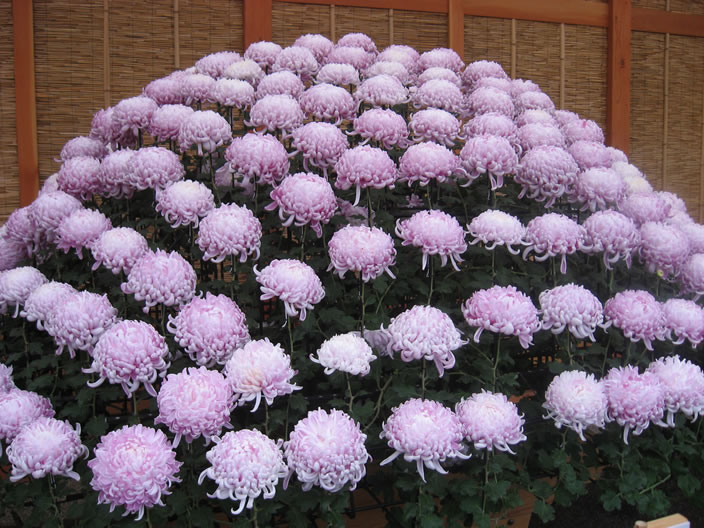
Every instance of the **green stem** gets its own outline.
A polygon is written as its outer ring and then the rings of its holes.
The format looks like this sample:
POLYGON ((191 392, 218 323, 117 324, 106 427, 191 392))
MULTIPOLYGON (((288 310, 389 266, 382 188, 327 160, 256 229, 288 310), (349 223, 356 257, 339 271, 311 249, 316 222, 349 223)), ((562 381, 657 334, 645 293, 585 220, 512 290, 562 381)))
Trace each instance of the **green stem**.
POLYGON ((215 200, 217 206, 221 205, 221 201, 219 195, 215 180, 215 172, 214 168, 212 152, 209 152, 209 165, 211 181, 212 188, 215 200))
POLYGON ((628 365, 628 364, 630 357, 631 350, 633 343, 633 342, 629 340, 629 342, 627 346, 626 353, 623 359, 623 366, 628 365))
POLYGON ((302 226, 301 243, 301 254, 300 259, 303 263, 305 260, 305 247, 306 229, 307 225, 302 226))
POLYGON ((348 373, 346 371, 345 375, 347 384, 347 388, 349 395, 349 411, 350 415, 352 414, 354 397, 350 382, 350 378, 348 373))
POLYGON ((265 433, 268 437, 269 433, 269 414, 268 403, 267 405, 264 401, 265 419, 264 425, 265 429, 265 433))
POLYGON ((362 279, 361 273, 360 275, 360 295, 361 309, 360 328, 361 336, 364 337, 365 321, 366 311, 365 288, 365 283, 362 279))
POLYGON ((484 476, 482 492, 482 513, 486 515, 487 491, 489 480, 489 464, 491 452, 487 449, 485 452, 484 471, 484 476))
POLYGON ((291 317, 287 316, 287 326, 289 338, 290 352, 291 358, 293 358, 294 350, 294 341, 293 337, 292 328, 291 317))
POLYGON ((424 485, 421 480, 419 484, 418 494, 417 507, 417 511, 416 522, 415 524, 417 528, 422 528, 422 496, 424 489, 424 485))
POLYGON ((640 491, 639 494, 644 494, 655 489, 656 488, 665 483, 672 477, 671 473, 665 477, 652 485, 640 491))
POLYGON ((571 335, 568 331, 567 334, 567 344, 568 364, 570 367, 573 363, 573 359, 571 347, 571 335))
POLYGON ((54 491, 54 478, 51 474, 47 480, 51 499, 53 508, 60 527, 63 528, 64 524, 63 518, 59 509, 56 497, 54 491))
POLYGON ((383 293, 379 299, 377 306, 375 310, 375 314, 379 312, 380 308, 385 297, 389 291, 394 282, 393 283, 393 279, 388 285, 383 293))
POLYGON ((465 221, 465 225, 469 223, 469 219, 467 207, 465 202, 464 197, 461 191, 461 188, 458 182, 455 179, 455 185, 457 192, 458 195, 461 201, 464 212, 465 221))
POLYGON ((495 253, 496 249, 495 249, 491 251, 491 272, 492 282, 495 282, 496 273, 495 268, 495 253))
POLYGON ((139 419, 137 401, 136 392, 135 390, 132 394, 132 395, 133 415, 139 419))
POLYGON ((146 520, 146 524, 148 528, 152 528, 153 525, 152 525, 150 517, 150 510, 149 508, 145 508, 146 520))
POLYGON ((605 372, 606 362, 607 362, 608 354, 611 342, 611 334, 609 331, 609 336, 605 350, 601 368, 601 377, 603 377, 605 372))
POLYGON ((366 188, 367 211, 367 221, 368 227, 372 228, 372 209, 371 192, 369 187, 366 188))
POLYGON ((422 366, 421 387, 421 398, 425 398, 426 384, 426 360, 424 357, 422 360, 422 366))
POLYGON ((231 255, 232 273, 232 280, 230 284, 230 296, 233 300, 234 298, 234 287, 236 275, 235 262, 235 255, 233 254, 231 255))
MULTIPOLYGON (((365 432, 371 427, 378 417, 380 413, 383 396, 385 392, 389 386, 392 380, 392 376, 389 377, 383 387, 380 388, 380 390, 375 407, 374 415, 368 424, 364 427, 363 432, 365 432)), ((700 425, 703 420, 700 420, 700 425)))
MULTIPOLYGON (((427 304, 430 305, 432 297, 434 285, 434 260, 433 255, 429 255, 429 265, 430 283, 427 304)), ((493 256, 493 251, 492 254, 493 256)))
POLYGON ((501 337, 497 336, 496 343, 496 349, 495 360, 492 369, 492 392, 496 392, 497 372, 500 359, 500 349, 501 337))

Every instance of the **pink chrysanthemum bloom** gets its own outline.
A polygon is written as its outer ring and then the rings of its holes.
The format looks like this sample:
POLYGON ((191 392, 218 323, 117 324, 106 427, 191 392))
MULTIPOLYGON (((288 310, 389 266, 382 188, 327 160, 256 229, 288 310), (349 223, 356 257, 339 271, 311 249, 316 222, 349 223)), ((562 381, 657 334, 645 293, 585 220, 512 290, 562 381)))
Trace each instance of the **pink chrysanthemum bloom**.
POLYGON ((176 476, 182 463, 176 460, 176 455, 163 431, 139 425, 124 426, 101 437, 100 442, 94 449, 94 458, 87 463, 93 474, 90 487, 99 492, 98 502, 102 504, 109 503, 111 512, 118 506, 125 506, 125 514, 138 513, 136 520, 142 520, 144 509, 159 505, 163 506, 162 496, 170 494, 169 489, 172 483, 181 481, 176 476))
POLYGON ((322 229, 321 224, 327 224, 334 215, 337 209, 336 197, 332 188, 326 179, 312 173, 305 173, 301 172, 286 177, 279 186, 271 191, 270 196, 273 202, 264 208, 269 211, 279 209, 279 216, 285 226, 295 225, 304 226, 309 224, 318 237, 322 237, 322 229))
POLYGON ((476 179, 486 173, 489 177, 491 189, 495 190, 503 186, 505 175, 516 173, 518 165, 518 157, 511 143, 505 137, 486 135, 472 137, 467 140, 460 153, 461 164, 466 173, 468 182, 462 186, 468 186, 476 179))
POLYGON ((604 327, 605 329, 612 325, 622 331, 625 337, 635 343, 642 340, 648 350, 653 350, 652 340, 664 340, 666 331, 665 322, 665 317, 662 306, 649 292, 641 290, 627 290, 617 294, 605 303, 604 311, 607 321, 604 327))
POLYGON ((290 165, 287 151, 280 141, 270 134, 260 134, 250 133, 243 136, 235 138, 225 152, 225 158, 229 163, 229 170, 237 174, 241 174, 246 181, 252 180, 258 184, 274 185, 281 181, 289 172, 290 165))
POLYGON ((294 46, 300 46, 309 49, 313 54, 316 60, 321 63, 334 47, 333 42, 326 37, 320 34, 305 34, 298 37, 294 43, 294 46))
POLYGON ((334 186, 345 191, 355 186, 355 200, 353 205, 358 205, 362 188, 373 188, 380 189, 385 187, 393 188, 398 176, 398 171, 395 164, 386 152, 380 149, 364 145, 347 150, 340 158, 335 167, 337 175, 334 186))
POLYGON ((236 406, 242 406, 248 402, 255 401, 252 413, 257 410, 263 397, 267 405, 272 405, 276 397, 290 394, 302 388, 290 382, 297 373, 291 366, 290 357, 284 351, 280 345, 271 343, 267 338, 248 342, 241 348, 236 349, 225 365, 224 372, 233 392, 236 406))
POLYGON ((66 254, 71 249, 75 249, 79 259, 83 258, 83 248, 90 249, 92 245, 99 236, 106 231, 112 228, 112 222, 99 211, 90 209, 80 209, 73 212, 61 222, 57 231, 58 238, 57 243, 57 249, 63 250, 66 254))
POLYGON ((107 296, 84 291, 79 291, 68 295, 60 300, 48 314, 44 324, 46 331, 53 337, 57 347, 56 354, 60 355, 67 346, 70 357, 74 359, 76 350, 84 350, 90 352, 100 336, 117 321, 117 311, 111 304, 107 296))
POLYGON ((666 204, 669 209, 669 217, 679 213, 687 214, 687 206, 685 201, 680 197, 674 193, 666 191, 658 191, 657 194, 666 204))
POLYGON ((358 105, 348 91, 341 87, 323 83, 311 87, 301 94, 299 101, 301 107, 306 114, 316 120, 331 120, 338 124, 343 120, 352 119, 355 115, 358 105))
POLYGON ((181 125, 194 111, 191 107, 179 104, 169 105, 164 105, 155 111, 150 122, 149 129, 150 134, 159 141, 176 140, 178 136, 181 125))
POLYGON ((682 222, 678 221, 676 224, 689 240, 691 253, 704 253, 704 225, 693 222, 682 222))
POLYGON ((172 77, 164 77, 150 82, 143 90, 143 95, 151 98, 159 105, 179 105, 183 103, 183 97, 181 93, 181 86, 178 80, 172 77))
POLYGON ((460 128, 460 123, 457 118, 450 113, 446 111, 435 108, 421 110, 413 114, 409 123, 409 129, 414 140, 418 142, 425 141, 430 141, 452 147, 459 134, 460 128))
POLYGON ((12 466, 10 481, 17 482, 30 475, 35 479, 42 478, 47 475, 64 476, 80 481, 80 475, 73 470, 73 465, 79 457, 87 457, 89 453, 88 448, 81 443, 80 434, 81 428, 79 423, 73 428, 68 421, 60 421, 50 417, 42 416, 24 427, 15 438, 7 450, 8 459, 12 466))
POLYGON ((557 121, 561 127, 563 127, 570 123, 581 119, 577 113, 571 111, 565 110, 556 110, 551 113, 557 121))
POLYGON ((512 254, 516 255, 520 252, 520 248, 514 248, 513 245, 520 245, 524 244, 525 228, 522 224, 519 219, 514 216, 499 210, 487 210, 472 219, 468 226, 468 233, 474 238, 469 242, 472 246, 482 241, 486 250, 492 250, 498 246, 505 245, 508 251, 512 254))
MULTIPOLYGON (((366 206, 353 206, 351 202, 338 197, 337 200, 338 206, 341 214, 350 225, 368 225, 368 214, 369 212, 366 206)), ((371 214, 372 222, 375 218, 375 211, 371 210, 371 214)))
POLYGON ((37 228, 32 218, 32 205, 14 209, 3 226, 3 236, 9 244, 13 244, 22 248, 22 253, 26 256, 32 255, 43 243, 37 232, 37 228))
POLYGON ((494 113, 479 114, 464 124, 462 131, 462 135, 466 140, 476 136, 487 135, 503 137, 508 140, 515 149, 519 148, 518 135, 518 129, 516 125, 510 117, 502 114, 494 113))
POLYGON ((200 219, 216 206, 212 191, 202 183, 190 180, 183 180, 176 182, 172 182, 162 189, 156 189, 156 211, 160 213, 173 228, 191 224, 197 227, 200 219))
POLYGON ((641 258, 645 263, 649 272, 662 274, 665 279, 676 278, 679 273, 680 266, 685 262, 690 253, 690 247, 688 238, 678 227, 659 222, 645 222, 640 229, 641 242, 639 252, 641 258))
POLYGON ((413 105, 417 108, 437 108, 445 110, 455 114, 461 114, 463 105, 463 98, 459 87, 449 81, 441 79, 433 79, 424 83, 413 92, 411 98, 413 105))
POLYGON ((8 392, 12 390, 16 389, 13 379, 12 372, 13 374, 13 367, 0 363, 0 398, 8 392))
POLYGON ((101 191, 99 178, 100 162, 97 158, 82 156, 69 159, 64 162, 58 172, 57 179, 58 189, 84 201, 90 199, 92 195, 101 191))
POLYGON ((97 159, 101 159, 106 155, 107 151, 104 142, 94 138, 79 136, 67 141, 62 148, 60 155, 60 160, 65 162, 67 160, 76 157, 92 157, 97 159))
POLYGON ((158 414, 153 424, 164 424, 174 435, 173 448, 177 447, 182 437, 188 443, 203 436, 206 446, 210 443, 211 437, 219 434, 223 428, 231 429, 230 415, 234 401, 232 387, 224 375, 217 371, 202 367, 197 368, 189 367, 176 374, 169 374, 162 383, 157 398, 158 414))
POLYGON ((284 304, 287 318, 298 316, 301 321, 305 320, 307 311, 313 309, 315 304, 319 303, 325 296, 325 292, 321 280, 310 266, 297 260, 289 259, 276 259, 259 271, 255 265, 254 270, 257 282, 261 285, 261 300, 267 300, 278 297, 284 304))
MULTIPOLYGON (((359 73, 355 67, 349 64, 332 63, 324 65, 319 71, 316 77, 316 83, 326 83, 339 86, 356 86, 361 82, 360 80, 359 73)), ((373 64, 370 68, 374 68, 373 64)))
POLYGON ((579 171, 578 165, 569 153, 562 148, 546 146, 533 148, 523 156, 518 165, 514 179, 523 188, 518 198, 526 197, 541 202, 545 201, 545 208, 552 207, 555 201, 567 192, 574 182, 579 171))
POLYGON ((468 342, 461 339, 461 334, 449 316, 437 308, 430 306, 417 305, 392 319, 387 329, 381 328, 386 337, 386 353, 393 358, 394 352, 398 352, 404 362, 410 362, 414 360, 432 360, 437 368, 439 377, 443 376, 445 370, 453 368, 455 364, 455 358, 453 352, 468 342))
POLYGON ((58 173, 54 173, 46 178, 38 194, 40 195, 44 193, 59 191, 58 184, 58 173))
POLYGON ((25 259, 29 256, 26 245, 19 243, 7 236, 7 230, 5 225, 0 228, 0 272, 8 270, 16 267, 25 259))
POLYGON ((665 409, 665 388, 656 375, 647 371, 642 374, 638 373, 638 368, 633 366, 627 366, 611 369, 603 380, 608 402, 607 422, 616 421, 620 426, 624 427, 623 436, 624 443, 628 444, 628 434, 632 430, 634 435, 640 435, 652 423, 662 426, 667 426, 662 420, 665 409))
POLYGON ((569 145, 573 144, 575 142, 580 140, 593 142, 604 143, 604 134, 600 126, 595 121, 584 119, 580 119, 571 121, 563 125, 562 130, 569 145))
POLYGON ((135 152, 129 149, 122 149, 110 153, 102 160, 98 174, 99 187, 101 195, 106 197, 121 198, 131 198, 134 193, 134 189, 130 184, 130 161, 135 152))
POLYGON ((48 282, 47 278, 36 268, 29 266, 23 266, 0 272, 0 314, 6 314, 9 308, 15 307, 13 317, 18 317, 20 308, 35 289, 48 282))
POLYGON ((667 413, 667 424, 671 427, 675 427, 674 416, 677 412, 682 412, 692 420, 696 420, 704 411, 704 373, 699 366, 677 356, 660 358, 650 364, 646 372, 654 373, 660 381, 664 392, 665 406, 667 413))
POLYGON ((277 57, 282 50, 281 46, 273 42, 267 41, 259 41, 250 44, 244 54, 244 58, 254 60, 262 69, 270 68, 275 62, 277 57))
POLYGON ((439 47, 421 54, 417 64, 421 72, 433 67, 441 67, 449 69, 458 74, 464 67, 464 62, 457 53, 457 52, 452 49, 439 47))
POLYGON ((137 135, 140 130, 147 130, 150 121, 153 114, 157 109, 158 105, 154 100, 149 97, 140 95, 135 97, 124 99, 116 104, 113 109, 112 120, 113 126, 118 130, 120 134, 130 133, 137 135))
POLYGON ((392 278, 396 278, 390 268, 395 262, 396 253, 393 240, 389 235, 377 227, 355 226, 350 225, 342 228, 333 235, 328 244, 328 249, 331 262, 328 267, 328 271, 333 269, 342 279, 347 271, 359 272, 362 276, 362 280, 366 282, 375 279, 385 272, 392 278))
POLYGON ((614 147, 607 146, 607 150, 611 157, 613 163, 619 162, 628 164, 628 158, 624 152, 614 147))
POLYGON ((346 46, 362 48, 367 52, 377 54, 377 47, 373 40, 367 35, 363 33, 356 32, 354 33, 347 33, 337 40, 337 46, 346 46))
POLYGON ((678 345, 683 343, 685 339, 689 340, 693 348, 696 348, 701 341, 704 340, 704 310, 697 304, 693 301, 682 299, 669 299, 663 305, 663 310, 665 317, 665 324, 668 337, 674 344, 678 345))
POLYGON ((288 95, 296 99, 304 92, 305 86, 298 76, 291 72, 285 70, 270 74, 264 77, 259 83, 256 90, 256 100, 261 99, 268 95, 288 95))
MULTIPOLYGON (((265 73, 258 63, 250 59, 246 59, 234 63, 227 67, 224 73, 225 78, 233 80, 238 80, 246 82, 255 89, 259 82, 265 75, 265 73)), ((214 86, 213 88, 213 95, 214 93, 214 86)))
POLYGON ((441 463, 448 459, 466 459, 470 457, 464 454, 463 437, 463 427, 457 415, 450 409, 435 401, 413 398, 392 409, 392 413, 387 421, 383 423, 380 438, 385 438, 388 444, 395 452, 379 464, 383 466, 391 462, 402 454, 405 461, 416 462, 416 469, 425 483, 424 467, 447 475, 441 463))
POLYGON ((455 410, 457 416, 462 425, 463 435, 473 444, 475 449, 481 449, 505 451, 515 455, 510 446, 526 440, 526 436, 523 433, 523 426, 525 421, 519 413, 516 405, 508 400, 504 394, 488 392, 482 389, 482 392, 473 394, 468 398, 462 400, 456 405, 455 410))
POLYGON ((395 231, 396 235, 403 240, 403 246, 411 245, 421 248, 423 253, 422 262, 422 269, 425 270, 429 257, 439 255, 441 259, 441 266, 445 266, 449 258, 454 269, 459 271, 457 263, 462 261, 461 254, 467 250, 467 244, 464 238, 465 233, 458 221, 454 217, 439 210, 418 211, 410 218, 403 220, 397 220, 395 231))
POLYGON ((586 441, 584 431, 590 428, 604 429, 607 415, 608 402, 603 383, 596 380, 594 375, 581 371, 566 371, 553 378, 546 392, 543 406, 549 414, 545 418, 554 420, 556 428, 560 429, 564 426, 576 432, 582 441, 586 441))
POLYGON ((635 193, 645 192, 649 193, 653 191, 652 187, 639 169, 634 165, 627 163, 629 162, 616 161, 611 164, 611 169, 617 172, 621 176, 628 187, 628 194, 635 193))
POLYGON ((116 275, 122 272, 128 274, 134 265, 148 250, 148 244, 146 238, 134 229, 123 227, 117 227, 104 232, 91 244, 91 251, 95 262, 91 269, 96 270, 101 264, 116 275))
POLYGON ((512 83, 510 79, 506 79, 493 77, 486 77, 484 78, 479 78, 474 85, 474 89, 485 87, 490 87, 498 89, 510 94, 511 94, 512 83))
POLYGON ((234 204, 224 204, 210 211, 201 221, 196 243, 204 253, 203 259, 218 263, 230 256, 234 257, 239 256, 239 262, 245 262, 248 256, 254 255, 254 260, 258 260, 261 243, 261 223, 248 208, 234 204))
POLYGON ((632 256, 640 246, 640 233, 634 222, 623 214, 610 210, 595 212, 583 224, 586 231, 586 236, 582 251, 589 253, 603 252, 604 265, 610 270, 612 265, 619 260, 625 260, 628 267, 630 267, 632 256))
POLYGON ((220 146, 232 140, 232 134, 230 126, 226 119, 214 111, 208 110, 206 111, 196 111, 184 120, 179 131, 178 142, 181 152, 185 152, 195 144, 197 147, 198 155, 202 156, 204 151, 211 153, 220 146))
POLYGON ((440 79, 450 82, 459 88, 462 84, 460 77, 453 71, 444 67, 428 67, 418 78, 417 85, 420 86, 431 80, 440 79))
POLYGON ((256 102, 253 106, 250 113, 250 121, 245 124, 256 128, 262 127, 271 132, 280 130, 287 134, 302 124, 305 117, 301 105, 292 97, 288 95, 268 95, 256 102))
POLYGON ((404 45, 391 45, 383 50, 377 57, 378 62, 384 61, 397 62, 402 63, 411 75, 415 74, 418 69, 418 62, 420 55, 414 48, 404 45))
POLYGON ((204 56, 195 63, 195 70, 200 73, 208 75, 214 78, 218 78, 222 77, 226 68, 233 63, 241 60, 240 54, 232 51, 221 51, 204 56))
POLYGON ((527 225, 525 241, 527 246, 523 253, 523 258, 526 259, 530 253, 534 253, 533 259, 541 262, 550 257, 561 256, 560 272, 564 274, 567 270, 567 255, 575 253, 583 247, 586 236, 586 230, 575 221, 564 215, 556 213, 548 213, 532 219, 527 225))
POLYGON ((35 288, 25 300, 23 309, 19 315, 30 322, 36 322, 36 325, 39 330, 44 330, 44 323, 55 309, 61 306, 64 300, 70 295, 77 292, 73 287, 65 283, 50 281, 35 288))
POLYGON ((539 299, 542 316, 542 328, 556 334, 560 334, 566 329, 579 340, 589 339, 595 342, 594 333, 597 327, 603 323, 603 307, 598 298, 590 291, 582 286, 571 283, 541 292, 539 299))
POLYGON ((55 413, 49 400, 33 392, 17 389, 12 389, 5 393, 0 395, 0 440, 4 440, 8 445, 13 441, 23 428, 41 417, 53 417, 55 413))
POLYGON ((310 412, 295 425, 289 440, 283 446, 289 469, 289 473, 284 482, 285 490, 292 475, 296 473, 304 491, 308 491, 315 485, 334 494, 348 485, 350 491, 355 489, 358 483, 366 474, 365 464, 371 459, 365 447, 366 435, 362 433, 360 425, 342 411, 335 409, 328 411, 320 409, 310 412))
POLYGON ((445 146, 430 142, 423 142, 409 147, 399 159, 399 181, 407 181, 409 186, 416 181, 422 186, 426 186, 433 180, 443 184, 460 170, 460 159, 450 150, 445 146))
POLYGON ((409 101, 409 96, 408 91, 397 78, 387 75, 378 75, 362 82, 353 95, 357 101, 368 103, 375 107, 384 106, 393 106, 405 103, 409 101))
POLYGON ((515 110, 513 101, 510 95, 503 91, 492 87, 480 87, 469 94, 464 101, 466 112, 473 117, 480 114, 492 113, 496 113, 513 118, 515 110))
POLYGON ((565 145, 565 139, 561 131, 557 126, 544 123, 529 123, 518 128, 518 140, 522 151, 526 152, 539 146, 553 146, 563 148, 565 145))
POLYGON ((187 261, 177 252, 173 251, 168 253, 157 248, 156 252, 148 251, 134 264, 127 277, 127 281, 121 284, 121 290, 126 294, 134 294, 136 300, 145 302, 143 312, 148 313, 150 308, 160 303, 166 306, 182 306, 191 300, 195 293, 196 283, 196 274, 191 264, 187 261))
POLYGON ((553 117, 551 113, 547 111, 538 109, 530 109, 523 112, 515 118, 515 123, 517 127, 522 127, 528 124, 543 123, 541 124, 556 126, 554 127, 559 127, 557 120, 553 117))
POLYGON ((697 253, 691 255, 683 264, 680 273, 680 279, 681 285, 685 291, 696 294, 695 300, 698 300, 700 296, 704 294, 704 253, 697 253))
POLYGON ((319 69, 319 65, 312 51, 305 47, 299 46, 292 46, 284 48, 278 55, 271 69, 272 72, 285 71, 290 71, 298 75, 303 82, 307 82, 313 78, 319 69))
POLYGON ((579 140, 568 146, 568 151, 576 161, 582 171, 590 168, 601 167, 610 167, 612 163, 610 155, 605 146, 601 143, 590 141, 579 140))
POLYGON ((570 191, 568 197, 570 202, 581 204, 581 211, 589 210, 593 212, 599 209, 604 209, 615 206, 625 197, 627 189, 626 185, 622 178, 612 169, 599 167, 585 170, 579 174, 574 183, 574 189, 570 191))
POLYGON ((362 47, 342 46, 336 45, 325 58, 325 64, 349 64, 359 71, 365 70, 373 64, 376 58, 376 54, 365 51, 362 47))
POLYGON ((353 123, 354 133, 365 139, 361 144, 367 144, 371 139, 384 146, 385 149, 390 150, 395 147, 404 148, 408 147, 408 131, 406 123, 403 117, 390 109, 380 109, 376 108, 367 110, 355 119, 353 123))
POLYGON ((273 499, 279 479, 284 478, 288 475, 288 468, 284 460, 280 445, 255 429, 227 432, 221 439, 213 438, 216 445, 206 453, 206 457, 211 466, 202 471, 197 482, 201 486, 206 477, 214 480, 218 487, 213 494, 208 494, 209 498, 228 499, 239 502, 237 509, 231 509, 232 515, 239 515, 245 508, 252 509, 255 500, 261 496, 265 499, 273 499))
POLYGON ((364 78, 370 78, 379 75, 389 75, 398 79, 402 84, 407 85, 411 82, 412 79, 406 67, 400 62, 383 61, 377 61, 366 69, 364 72, 364 78))
POLYGON ((348 147, 348 140, 342 131, 335 125, 323 122, 310 122, 294 130, 292 134, 292 146, 296 149, 292 154, 302 153, 303 159, 303 166, 306 171, 310 170, 309 165, 322 169, 325 176, 327 176, 327 169, 334 166, 348 147))
POLYGON ((666 202, 655 193, 651 192, 630 193, 619 205, 619 210, 624 214, 630 218, 639 226, 647 222, 662 222, 666 220, 669 214, 669 207, 666 202))
POLYGON ((517 95, 514 99, 517 114, 519 114, 526 110, 533 109, 541 109, 550 112, 554 111, 555 107, 553 102, 548 95, 540 91, 527 91, 517 95))
POLYGON ((123 320, 118 322, 104 332, 99 338, 92 352, 92 363, 90 368, 83 369, 83 373, 95 373, 100 377, 95 381, 86 383, 92 388, 102 385, 106 380, 112 384, 120 384, 128 398, 139 389, 139 385, 143 384, 147 392, 152 396, 157 397, 153 384, 159 377, 163 378, 169 365, 168 359, 169 350, 165 340, 150 324, 142 321, 123 320))
POLYGON ((214 295, 207 291, 205 298, 196 297, 189 303, 180 309, 176 317, 169 315, 166 327, 174 336, 175 341, 184 349, 191 359, 201 366, 211 367, 217 364, 225 364, 230 358, 235 350, 247 343, 250 339, 244 313, 234 301, 224 295, 214 295))
POLYGON ((41 238, 49 243, 55 242, 57 237, 56 232, 61 222, 74 211, 82 208, 81 202, 74 197, 60 190, 41 194, 35 199, 30 208, 30 219, 35 226, 41 238))
POLYGON ((461 76, 464 85, 469 91, 473 88, 475 83, 480 79, 488 77, 502 79, 508 79, 508 76, 501 65, 496 62, 484 60, 480 60, 468 63, 461 76))
POLYGON ((211 102, 213 102, 213 92, 215 84, 215 79, 209 75, 201 73, 188 73, 179 77, 179 83, 182 96, 185 104, 190 105, 211 102))
POLYGON ((370 371, 370 363, 376 359, 371 348, 364 339, 356 331, 345 334, 339 334, 323 342, 317 352, 317 357, 310 355, 310 360, 323 366, 325 375, 329 375, 336 371, 344 372, 348 374, 366 376, 370 371))
POLYGON ((165 187, 168 183, 183 180, 186 171, 177 154, 165 148, 159 147, 146 147, 137 150, 129 162, 129 184, 134 188, 140 190, 151 188, 165 187))
POLYGON ((89 137, 95 138, 107 145, 114 141, 112 125, 112 115, 114 111, 112 107, 108 107, 110 108, 98 110, 94 115, 91 122, 91 127, 89 137))

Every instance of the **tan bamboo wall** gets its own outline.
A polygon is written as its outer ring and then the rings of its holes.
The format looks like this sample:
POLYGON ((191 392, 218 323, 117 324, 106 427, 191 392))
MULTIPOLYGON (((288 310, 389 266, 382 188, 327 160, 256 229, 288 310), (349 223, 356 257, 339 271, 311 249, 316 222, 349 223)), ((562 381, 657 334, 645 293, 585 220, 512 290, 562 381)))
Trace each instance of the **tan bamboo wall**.
POLYGON ((17 163, 15 116, 15 95, 13 49, 13 34, 11 4, 3 1, 0 5, 0 32, 4 38, 0 39, 0 223, 19 205, 19 185, 17 163))

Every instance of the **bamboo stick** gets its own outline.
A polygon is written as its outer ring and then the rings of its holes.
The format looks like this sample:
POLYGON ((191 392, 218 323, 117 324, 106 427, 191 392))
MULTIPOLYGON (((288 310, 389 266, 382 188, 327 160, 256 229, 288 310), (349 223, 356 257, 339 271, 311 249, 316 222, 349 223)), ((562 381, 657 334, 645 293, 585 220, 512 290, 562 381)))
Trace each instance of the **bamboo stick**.
POLYGON ((559 106, 560 110, 565 108, 565 77, 566 63, 565 40, 565 24, 561 22, 560 27, 560 65, 559 106))
POLYGON ((107 109, 111 104, 111 84, 110 77, 111 73, 110 68, 110 55, 109 32, 109 0, 104 0, 103 13, 103 22, 104 26, 103 39, 103 64, 104 78, 103 76, 104 84, 104 105, 107 109))
POLYGON ((179 4, 179 0, 174 0, 173 15, 173 23, 174 45, 174 64, 176 70, 180 69, 180 33, 179 4))
POLYGON ((336 40, 335 19, 335 5, 333 4, 334 5, 330 5, 330 25, 331 39, 334 43, 336 40))
MULTIPOLYGON (((670 50, 670 34, 666 32, 665 37, 664 62, 664 70, 663 93, 664 100, 663 107, 663 130, 662 153, 662 188, 666 190, 668 187, 668 173, 667 169, 668 153, 668 134, 669 106, 669 78, 670 62, 669 58, 670 50)), ((666 11, 670 11, 670 0, 666 1, 666 11)))
POLYGON ((511 78, 516 78, 517 62, 517 36, 516 38, 517 30, 517 21, 515 18, 511 20, 511 63, 510 67, 511 73, 511 78))
POLYGON ((394 43, 394 9, 392 8, 390 9, 389 10, 389 45, 395 44, 394 43))

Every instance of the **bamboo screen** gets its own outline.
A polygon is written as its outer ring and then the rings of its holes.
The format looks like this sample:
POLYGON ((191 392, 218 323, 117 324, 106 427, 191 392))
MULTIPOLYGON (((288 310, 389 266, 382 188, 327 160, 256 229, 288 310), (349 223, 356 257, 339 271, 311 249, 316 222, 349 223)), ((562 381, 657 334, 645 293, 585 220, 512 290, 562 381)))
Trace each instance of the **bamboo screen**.
POLYGON ((10 2, 1 2, 0 7, 0 31, 5 37, 0 40, 0 222, 4 222, 5 218, 19 205, 19 187, 17 161, 15 118, 15 100, 12 17, 10 2))

